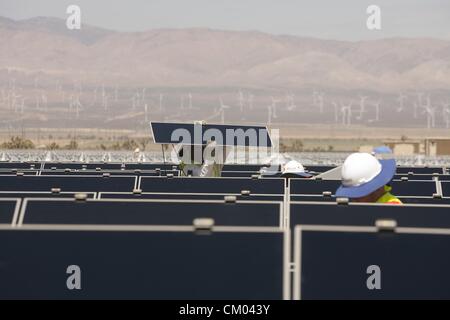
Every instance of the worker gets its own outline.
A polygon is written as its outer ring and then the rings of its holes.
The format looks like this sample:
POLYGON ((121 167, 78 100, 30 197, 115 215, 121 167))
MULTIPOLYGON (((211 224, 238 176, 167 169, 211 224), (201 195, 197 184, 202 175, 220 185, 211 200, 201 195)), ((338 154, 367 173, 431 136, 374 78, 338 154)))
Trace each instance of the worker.
POLYGON ((282 166, 282 172, 281 177, 288 178, 311 178, 313 175, 307 171, 305 169, 301 163, 295 160, 290 160, 290 161, 283 165, 282 166))
POLYGON ((354 153, 348 156, 344 162, 341 171, 342 183, 336 192, 336 197, 342 197, 349 198, 353 202, 385 203, 390 204, 403 204, 400 200, 391 193, 392 188, 389 184, 396 172, 396 163, 391 154, 387 157, 388 153, 382 152, 384 156, 377 159, 377 154, 375 151, 373 154, 365 153, 354 153))
POLYGON ((217 146, 216 141, 209 141, 206 145, 200 146, 197 145, 179 146, 177 152, 179 158, 183 158, 185 150, 189 155, 190 159, 187 164, 183 161, 180 162, 179 167, 183 175, 187 176, 208 177, 220 177, 222 172, 223 167, 229 153, 229 149, 224 146, 217 146), (195 148, 201 149, 201 162, 196 162, 194 158, 195 154, 195 148), (222 152, 215 157, 216 152, 222 152))

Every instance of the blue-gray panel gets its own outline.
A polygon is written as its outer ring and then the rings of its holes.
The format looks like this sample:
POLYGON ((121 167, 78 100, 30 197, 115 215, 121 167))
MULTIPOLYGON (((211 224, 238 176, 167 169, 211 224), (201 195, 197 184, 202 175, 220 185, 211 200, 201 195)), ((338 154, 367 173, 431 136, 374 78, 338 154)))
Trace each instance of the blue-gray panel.
POLYGON ((178 164, 164 163, 127 163, 125 165, 125 169, 128 170, 134 170, 138 169, 143 170, 153 170, 157 169, 166 170, 178 170, 178 164))
POLYGON ((406 177, 410 180, 430 180, 437 179, 441 181, 445 181, 450 180, 450 175, 446 174, 400 174, 402 175, 397 174, 393 179, 400 180, 404 177, 406 177))
POLYGON ((450 197, 450 181, 446 182, 448 181, 444 181, 442 182, 441 183, 443 196, 450 197))
MULTIPOLYGON (((6 192, 0 191, 0 198, 43 198, 41 197, 50 198, 74 198, 76 193, 69 193, 71 192, 63 193, 41 192, 6 192)), ((95 194, 96 193, 87 193, 85 194, 89 197, 87 198, 93 198, 95 194)))
POLYGON ((411 180, 407 181, 403 181, 393 180, 390 184, 392 187, 392 193, 398 196, 431 196, 436 193, 436 185, 435 181, 413 181, 411 180))
POLYGON ((37 162, 0 162, 0 168, 3 169, 30 169, 35 168, 33 169, 38 169, 41 167, 41 163, 37 162))
MULTIPOLYGON (((136 194, 132 193, 102 193, 101 196, 102 199, 137 199, 135 200, 144 199, 172 199, 203 200, 224 200, 225 195, 217 194, 179 194, 169 193, 165 194, 149 193, 136 194)), ((263 195, 259 195, 237 195, 236 199, 240 201, 250 200, 251 201, 284 201, 284 196, 282 195, 267 196, 263 195)))
POLYGON ((85 168, 89 170, 95 170, 96 168, 100 168, 104 170, 119 170, 123 167, 121 163, 102 163, 104 162, 96 163, 87 163, 65 162, 58 162, 52 163, 48 162, 44 164, 44 169, 46 169, 51 170, 52 168, 65 170, 63 169, 77 169, 82 170, 80 169, 85 168))
MULTIPOLYGON (((404 197, 400 196, 399 198, 403 203, 424 204, 445 205, 450 204, 450 197, 445 198, 421 197, 404 197)), ((317 195, 294 195, 290 198, 292 202, 307 201, 332 202, 336 202, 336 197, 317 195)))
POLYGON ((331 232, 303 231, 301 254, 302 274, 301 289, 302 299, 450 299, 449 285, 450 281, 450 255, 446 254, 450 245, 450 236, 443 235, 398 234, 350 232, 331 232), (370 265, 378 265, 381 270, 381 290, 368 290, 366 283, 369 276, 366 272, 370 265))
POLYGON ((443 172, 443 168, 441 167, 397 167, 397 171, 396 169, 397 174, 406 174, 410 172, 412 172, 415 174, 430 174, 437 173, 442 174, 443 172))
MULTIPOLYGON (((259 171, 263 166, 264 165, 245 164, 225 164, 223 167, 222 171, 259 171)), ((279 171, 279 167, 278 165, 278 169, 279 171)))
POLYGON ((333 195, 342 182, 334 180, 321 180, 299 179, 290 179, 290 191, 291 195, 298 194, 306 194, 311 195, 316 194, 320 195, 324 192, 331 192, 333 195))
POLYGON ((297 201, 295 202, 302 201, 309 201, 328 202, 334 202, 336 201, 336 197, 332 196, 314 195, 293 195, 289 198, 292 202, 297 201))
POLYGON ((25 175, 35 175, 39 172, 38 170, 22 169, 17 170, 13 169, 0 169, 0 175, 17 175, 17 173, 21 173, 25 175))
MULTIPOLYGON (((0 200, 0 224, 10 224, 12 223, 15 210, 17 202, 17 200, 0 200)), ((13 196, 9 196, 10 199, 13 196)))
POLYGON ((115 192, 128 192, 134 189, 135 177, 107 177, 109 178, 97 177, 71 176, 24 176, 20 177, 12 176, 4 176, 0 181, 0 191, 49 191, 53 188, 59 188, 63 191, 73 191, 96 192, 104 191, 115 192))
POLYGON ((220 131, 224 141, 218 143, 219 145, 242 146, 249 146, 270 147, 272 146, 270 137, 266 128, 262 126, 226 125, 213 124, 205 125, 195 125, 191 123, 171 123, 151 122, 152 131, 153 131, 154 142, 160 144, 176 144, 183 141, 172 138, 172 133, 179 129, 189 131, 191 141, 189 143, 183 142, 187 145, 205 145, 207 142, 203 136, 205 132, 211 129, 220 131), (237 130, 244 130, 242 132, 251 134, 254 133, 255 141, 250 141, 246 135, 244 142, 234 137, 234 132, 237 130), (194 127, 200 128, 198 142, 194 131, 194 127), (231 137, 235 139, 232 141, 227 141, 227 132, 231 132, 231 137), (264 139, 260 139, 260 137, 264 137, 264 139))
POLYGON ((1 230, 0 241, 3 245, 0 251, 0 298, 5 299, 17 298, 24 299, 188 299, 283 299, 283 235, 279 233, 213 233, 209 235, 198 235, 188 232, 133 232, 59 231, 25 231, 1 230), (81 268, 81 290, 67 290, 66 283, 68 276, 67 267, 75 264, 81 268))
POLYGON ((251 177, 255 175, 259 175, 259 172, 257 171, 222 171, 221 173, 221 177, 251 177))
POLYGON ((252 194, 284 194, 284 179, 275 179, 265 178, 261 179, 241 178, 199 178, 179 177, 171 178, 149 177, 142 177, 141 182, 141 189, 145 192, 162 192, 185 193, 241 193, 242 190, 250 190, 252 194))
POLYGON ((269 226, 278 227, 280 223, 280 205, 276 203, 245 203, 227 204, 223 203, 177 202, 163 201, 159 202, 125 201, 88 201, 84 202, 66 201, 44 201, 28 200, 23 224, 89 224, 112 225, 192 225, 195 218, 214 218, 215 225, 236 226, 269 226))
POLYGON ((80 170, 67 172, 63 170, 41 170, 41 176, 56 175, 67 175, 74 176, 72 175, 87 176, 103 176, 104 173, 107 173, 112 176, 166 176, 167 174, 171 174, 178 177, 179 171, 168 170, 154 171, 156 170, 148 171, 122 170, 107 170, 103 171, 87 170, 80 170))
POLYGON ((419 206, 397 205, 367 205, 352 203, 348 205, 341 205, 321 202, 323 203, 311 203, 291 204, 290 217, 291 228, 297 225, 335 225, 366 226, 374 226, 377 219, 395 219, 400 227, 405 227, 446 228, 450 228, 450 206, 419 206))

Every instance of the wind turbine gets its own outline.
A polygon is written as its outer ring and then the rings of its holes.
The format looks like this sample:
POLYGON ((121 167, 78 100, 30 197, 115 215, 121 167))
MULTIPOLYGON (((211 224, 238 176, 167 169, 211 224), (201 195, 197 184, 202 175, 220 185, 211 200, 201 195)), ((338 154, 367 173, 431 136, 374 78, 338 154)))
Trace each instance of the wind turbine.
POLYGON ((294 95, 292 94, 286 94, 286 99, 285 97, 286 104, 286 108, 288 111, 292 111, 296 109, 296 106, 294 100, 294 95))
POLYGON ((380 109, 381 100, 380 98, 377 102, 373 103, 373 104, 375 108, 375 120, 373 120, 377 122, 379 121, 380 109))
POLYGON ((279 99, 275 99, 272 95, 271 98, 272 102, 271 106, 272 112, 271 110, 272 116, 274 119, 278 118, 277 113, 277 103, 281 102, 280 101, 279 99))
POLYGON ((365 108, 365 103, 368 98, 368 96, 360 96, 360 105, 359 114, 356 118, 356 119, 361 120, 363 116, 363 113, 365 113, 366 107, 365 108))
POLYGON ((448 100, 444 102, 442 102, 442 113, 445 124, 447 129, 449 129, 450 125, 450 101, 448 100))
POLYGON ((159 109, 161 113, 163 109, 163 101, 164 95, 161 93, 160 92, 159 99, 159 109))
POLYGON ((141 94, 142 99, 142 103, 145 104, 146 98, 146 90, 148 90, 144 87, 142 90, 142 96, 141 94))
POLYGON ((39 95, 35 94, 35 109, 38 110, 40 109, 40 103, 41 97, 39 95))
POLYGON ((323 113, 324 109, 324 101, 323 97, 324 93, 322 92, 314 91, 313 94, 313 103, 314 105, 319 107, 319 110, 321 114, 323 113))
POLYGON ((418 105, 416 101, 413 103, 414 107, 414 111, 413 115, 414 119, 417 119, 418 117, 417 110, 418 112, 418 105))
POLYGON ((109 107, 108 104, 109 99, 109 95, 105 94, 106 95, 102 95, 102 106, 105 111, 107 111, 109 107))
POLYGON ((403 111, 404 107, 404 103, 407 97, 408 96, 402 93, 400 93, 397 99, 397 100, 399 103, 399 105, 396 111, 399 113, 399 112, 403 111))
POLYGON ((136 90, 135 96, 136 94, 136 98, 135 102, 136 100, 136 105, 134 106, 139 107, 141 104, 141 97, 138 90, 136 90))
POLYGON ((268 118, 267 123, 269 127, 271 124, 272 119, 273 115, 273 105, 269 105, 267 106, 268 110, 268 118))
POLYGON ((77 94, 74 102, 76 110, 76 119, 79 119, 79 116, 80 108, 82 108, 82 105, 80 101, 80 94, 77 94))
MULTIPOLYGON (((184 95, 181 95, 180 98, 180 109, 183 110, 184 110, 184 95)), ((160 111, 162 111, 161 109, 160 111)))
POLYGON ((424 106, 427 117, 427 127, 428 129, 436 127, 435 126, 435 107, 433 107, 431 103, 431 99, 429 95, 427 97, 427 102, 424 106))
POLYGON ((351 125, 352 113, 352 107, 353 103, 352 101, 348 104, 343 104, 341 101, 341 108, 342 120, 342 124, 345 126, 349 126, 351 125))
POLYGON ((253 109, 254 95, 250 93, 249 92, 247 100, 250 111, 251 110, 253 109))
POLYGON ((333 101, 332 104, 334 108, 335 122, 335 124, 337 124, 339 120, 339 107, 337 103, 338 102, 333 101))
POLYGON ((133 112, 136 108, 136 98, 134 93, 131 98, 132 106, 132 107, 133 112))
POLYGON ((73 92, 71 95, 70 93, 69 100, 69 112, 72 112, 72 109, 74 105, 74 97, 73 92))
POLYGON ((44 90, 43 92, 42 90, 41 95, 41 99, 43 104, 44 110, 45 111, 47 111, 47 105, 48 101, 47 96, 44 90))
POLYGON ((22 97, 22 99, 20 107, 21 112, 19 113, 23 114, 24 112, 25 104, 25 100, 27 99, 26 97, 22 97))
POLYGON ((244 111, 244 96, 242 91, 240 90, 239 89, 237 96, 238 104, 240 108, 240 112, 243 113, 244 111))
POLYGON ((145 114, 145 122, 148 122, 148 106, 147 102, 144 106, 145 114))
POLYGON ((220 99, 220 108, 219 110, 221 118, 221 123, 224 124, 225 124, 225 111, 226 109, 230 109, 230 107, 229 106, 224 104, 221 96, 220 99))
POLYGON ((95 87, 94 90, 94 94, 93 103, 92 101, 91 106, 95 107, 94 106, 96 105, 97 101, 97 87, 95 87))
POLYGON ((17 109, 18 107, 17 102, 18 100, 21 96, 17 94, 16 89, 15 91, 15 87, 14 89, 11 93, 11 109, 14 110, 15 113, 17 113, 17 109))
POLYGON ((192 104, 192 95, 189 91, 188 96, 189 103, 188 105, 190 110, 193 109, 192 104))

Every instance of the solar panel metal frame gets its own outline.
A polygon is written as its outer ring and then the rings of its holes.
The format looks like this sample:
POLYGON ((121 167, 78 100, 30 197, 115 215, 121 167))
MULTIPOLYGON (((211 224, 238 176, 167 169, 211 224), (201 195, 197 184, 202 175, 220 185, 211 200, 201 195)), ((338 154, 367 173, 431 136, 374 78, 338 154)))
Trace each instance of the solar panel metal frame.
MULTIPOLYGON (((376 233, 380 232, 376 226, 340 226, 318 225, 296 225, 294 231, 294 246, 293 244, 294 258, 293 291, 293 300, 301 300, 301 274, 302 270, 301 265, 302 259, 301 255, 302 255, 301 239, 302 231, 333 232, 353 232, 376 233)), ((430 228, 413 228, 397 227, 394 234, 430 234, 450 236, 450 229, 430 228)))
MULTIPOLYGON (((169 226, 163 225, 137 226, 116 225, 104 226, 97 225, 93 226, 87 225, 26 225, 21 226, 3 225, 0 224, 0 231, 4 230, 25 231, 35 230, 40 231, 92 231, 105 232, 112 231, 135 232, 188 232, 193 233, 197 230, 192 226, 179 226, 173 225, 169 226)), ((291 249, 291 236, 289 230, 284 230, 274 227, 250 227, 228 226, 215 226, 213 232, 214 233, 278 233, 283 236, 282 261, 282 291, 281 295, 283 300, 291 300, 291 270, 290 272, 291 259, 290 255, 291 249)))
MULTIPOLYGON (((179 197, 185 196, 189 201, 189 196, 205 196, 206 201, 209 196, 219 197, 213 200, 221 201, 221 200, 225 201, 225 196, 242 196, 242 194, 236 193, 177 193, 155 192, 143 192, 136 195, 137 199, 135 200, 147 200, 145 199, 138 199, 139 195, 145 195, 168 196, 167 200, 171 200, 170 196, 181 196, 179 197)), ((277 195, 267 194, 252 194, 248 197, 256 197, 256 199, 242 200, 244 199, 237 199, 237 201, 267 201, 271 202, 273 201, 280 202, 284 202, 284 195, 282 194, 277 195), (280 200, 264 199, 264 197, 274 197, 280 198, 280 200)), ((103 195, 123 195, 130 196, 135 195, 131 192, 99 192, 96 199, 120 199, 118 198, 103 198, 103 195)), ((131 199, 129 198, 123 198, 126 199, 131 199)))
MULTIPOLYGON (((175 199, 171 200, 159 199, 86 199, 85 202, 105 202, 128 203, 169 203, 200 203, 205 204, 210 203, 225 204, 225 201, 215 200, 183 200, 175 199)), ((74 202, 74 199, 62 198, 54 199, 56 198, 23 198, 21 209, 17 218, 13 226, 22 227, 29 224, 24 223, 24 220, 27 208, 28 202, 32 201, 35 202, 43 201, 52 202, 74 202)), ((236 201, 236 204, 258 204, 262 205, 269 204, 275 204, 279 206, 278 213, 279 224, 278 228, 281 230, 286 229, 286 221, 285 210, 284 202, 280 201, 266 201, 244 200, 236 201)), ((34 225, 48 225, 46 224, 31 224, 34 225)), ((96 224, 92 226, 98 225, 103 226, 99 224, 96 224)), ((53 225, 59 225, 58 223, 53 225)))
MULTIPOLYGON (((307 195, 319 195, 322 193, 296 193, 292 192, 293 187, 299 187, 294 185, 298 183, 308 184, 312 185, 313 184, 320 184, 321 182, 328 183, 331 185, 335 184, 337 187, 340 185, 340 181, 336 180, 325 180, 303 179, 290 179, 289 189, 290 195, 300 195, 298 196, 307 195)), ((430 187, 434 182, 434 191, 427 195, 422 194, 412 195, 398 194, 396 195, 409 197, 424 196, 431 196, 435 193, 439 194, 439 188, 441 181, 437 180, 410 180, 406 181, 398 180, 393 180, 393 184, 405 184, 409 183, 422 184, 428 184, 430 187)), ((337 188, 334 190, 324 190, 321 192, 331 192, 333 196, 337 188)), ((395 185, 393 191, 395 194, 395 185)))
POLYGON ((2 175, 9 176, 13 176, 18 174, 19 173, 23 173, 23 175, 32 176, 34 176, 39 175, 40 171, 40 169, 10 169, 12 170, 4 169, 0 169, 0 176, 4 176, 2 175))
POLYGON ((6 161, 8 162, 0 162, 0 169, 13 169, 22 170, 27 169, 34 170, 39 170, 41 167, 42 163, 40 162, 20 162, 16 161, 12 162, 6 161), (36 166, 32 169, 32 165, 36 166))
POLYGON ((417 166, 413 167, 409 166, 397 166, 396 174, 406 174, 409 172, 417 173, 418 174, 431 174, 435 172, 441 174, 445 173, 445 171, 444 167, 434 166, 417 166))
MULTIPOLYGON (((418 207, 427 208, 431 209, 439 207, 448 208, 450 213, 450 205, 442 204, 430 204, 410 203, 404 204, 400 206, 396 206, 382 203, 360 203, 338 204, 335 202, 330 202, 324 201, 320 202, 308 201, 288 201, 288 204, 285 210, 285 217, 288 226, 293 228, 296 226, 291 226, 291 205, 309 205, 340 206, 371 207, 376 207, 393 208, 393 210, 397 210, 394 208, 401 208, 406 211, 408 207, 418 207)), ((424 227, 432 229, 437 227, 424 227)), ((415 227, 406 227, 409 228, 419 228, 414 226, 415 227)), ((314 224, 307 224, 310 225, 316 225, 314 224)))
MULTIPOLYGON (((137 189, 142 189, 142 179, 150 180, 151 179, 210 179, 214 179, 220 181, 224 181, 228 179, 230 180, 234 179, 244 181, 252 181, 252 179, 251 178, 239 177, 191 177, 179 176, 177 177, 170 178, 164 177, 138 177, 138 182, 137 189)), ((276 180, 281 182, 281 180, 284 184, 283 192, 279 193, 273 194, 253 193, 255 194, 262 195, 282 195, 286 193, 286 179, 282 178, 272 178, 268 177, 270 178, 261 178, 261 180, 263 180, 270 181, 271 179, 276 180)), ((178 192, 165 192, 167 193, 176 193, 178 192)), ((222 192, 218 192, 218 194, 225 194, 222 192)), ((179 193, 184 194, 187 192, 179 192, 179 193)), ((164 192, 154 191, 160 193, 164 193, 164 192)), ((233 192, 228 193, 233 195, 233 192)), ((212 191, 211 194, 213 193, 212 191)))
MULTIPOLYGON (((54 194, 50 191, 0 191, 0 195, 7 194, 20 194, 24 196, 22 197, 13 197, 21 199, 26 198, 30 198, 26 195, 33 194, 39 194, 43 196, 41 197, 45 197, 47 195, 51 198, 54 194)), ((62 191, 55 194, 60 195, 68 195, 68 199, 70 194, 71 199, 72 198, 77 194, 85 194, 89 197, 91 194, 92 196, 91 200, 92 199, 96 199, 97 197, 97 192, 87 192, 79 191, 81 192, 65 191, 67 192, 62 191)), ((5 199, 3 198, 0 197, 0 199, 5 199)))
MULTIPOLYGON (((132 178, 135 180, 134 183, 134 190, 138 187, 140 176, 112 176, 108 177, 96 176, 84 175, 86 176, 80 175, 43 175, 33 176, 34 175, 30 176, 18 177, 19 178, 27 178, 29 179, 38 178, 44 179, 50 177, 60 177, 68 179, 73 178, 80 178, 87 179, 92 178, 113 179, 128 178, 132 178)), ((0 179, 3 177, 11 177, 11 175, 7 175, 5 176, 0 175, 0 179)), ((78 191, 67 191, 70 192, 80 192, 82 193, 84 191, 80 191, 76 190, 78 191)), ((22 192, 22 190, 11 190, 9 191, 16 191, 22 192)), ((55 188, 59 188, 59 186, 54 186, 55 188)), ((23 190, 26 191, 33 191, 31 190, 23 190)), ((41 191, 46 191, 44 190, 38 190, 41 191)), ((88 192, 92 192, 94 191, 90 191, 88 192)))
POLYGON ((47 169, 39 171, 39 176, 94 176, 101 177, 105 174, 109 174, 111 176, 116 176, 125 177, 127 176, 132 177, 136 176, 153 177, 164 176, 167 174, 173 174, 174 176, 178 176, 180 172, 179 170, 160 170, 159 175, 156 170, 141 170, 137 172, 134 170, 108 170, 110 169, 100 171, 92 170, 80 170, 65 172, 61 169, 56 169, 59 171, 50 170, 47 169))
MULTIPOLYGON (((184 129, 189 131, 191 139, 195 139, 194 129, 196 125, 202 128, 201 135, 202 142, 200 143, 192 142, 188 145, 205 145, 208 143, 203 138, 204 131, 211 129, 219 130, 222 134, 223 139, 225 139, 224 144, 218 144, 218 146, 240 146, 261 147, 265 147, 269 148, 272 147, 272 141, 267 126, 259 126, 237 125, 209 124, 180 123, 160 122, 152 121, 150 123, 150 127, 154 143, 157 144, 179 144, 181 141, 173 141, 166 137, 162 137, 158 132, 155 136, 155 132, 159 130, 158 126, 169 128, 170 127, 176 127, 171 131, 178 129, 184 129), (241 129, 245 131, 249 129, 253 129, 257 130, 257 145, 250 145, 245 142, 244 145, 232 144, 227 144, 226 137, 226 130, 229 129, 237 130, 241 129), (260 138, 259 134, 260 130, 264 130, 266 134, 267 141, 267 145, 260 145, 260 138)), ((162 135, 166 136, 169 135, 165 133, 162 135)))
POLYGON ((42 170, 50 170, 54 167, 59 170, 70 169, 76 170, 77 169, 82 169, 84 165, 87 170, 95 170, 96 168, 100 168, 103 170, 121 170, 123 163, 119 162, 71 162, 67 161, 65 162, 43 162, 42 170))
MULTIPOLYGON (((446 205, 447 203, 441 203, 442 199, 444 202, 449 201, 450 205, 450 197, 440 197, 434 198, 436 197, 422 196, 397 196, 404 204, 421 204, 446 205), (409 201, 412 199, 416 199, 416 202, 409 201), (423 198, 424 202, 420 202, 423 198)), ((332 203, 337 201, 337 197, 335 196, 313 195, 309 195, 295 194, 290 196, 290 201, 293 202, 332 202, 332 203)), ((348 201, 351 202, 351 199, 348 201)))

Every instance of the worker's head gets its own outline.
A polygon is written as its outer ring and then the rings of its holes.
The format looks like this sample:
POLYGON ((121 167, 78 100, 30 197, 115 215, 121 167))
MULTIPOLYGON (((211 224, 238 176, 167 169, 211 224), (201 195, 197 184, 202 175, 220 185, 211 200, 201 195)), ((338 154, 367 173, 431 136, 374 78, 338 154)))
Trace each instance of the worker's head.
POLYGON ((312 174, 308 173, 300 162, 293 160, 291 160, 282 166, 282 176, 284 177, 295 178, 293 177, 300 178, 308 178, 312 177, 312 174))
POLYGON ((392 180, 396 170, 396 164, 394 159, 377 159, 375 156, 368 153, 353 153, 345 160, 341 171, 342 183, 336 192, 336 197, 343 197, 352 199, 355 202, 374 202, 385 192, 383 187, 392 180))

